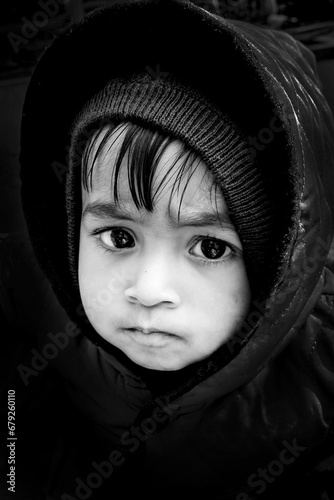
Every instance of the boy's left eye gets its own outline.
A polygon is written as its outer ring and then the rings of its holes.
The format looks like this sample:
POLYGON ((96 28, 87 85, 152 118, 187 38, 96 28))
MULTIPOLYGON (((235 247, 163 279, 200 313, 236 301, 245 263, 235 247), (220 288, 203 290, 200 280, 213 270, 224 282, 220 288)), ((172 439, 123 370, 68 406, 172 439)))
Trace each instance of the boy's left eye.
POLYGON ((193 255, 211 260, 217 260, 223 257, 228 257, 233 251, 231 247, 227 243, 222 240, 214 238, 209 237, 205 237, 196 242, 191 249, 191 254, 193 255))
POLYGON ((114 228, 110 230, 102 232, 100 235, 100 239, 105 246, 111 249, 118 249, 131 248, 135 246, 135 241, 131 234, 123 229, 114 228))

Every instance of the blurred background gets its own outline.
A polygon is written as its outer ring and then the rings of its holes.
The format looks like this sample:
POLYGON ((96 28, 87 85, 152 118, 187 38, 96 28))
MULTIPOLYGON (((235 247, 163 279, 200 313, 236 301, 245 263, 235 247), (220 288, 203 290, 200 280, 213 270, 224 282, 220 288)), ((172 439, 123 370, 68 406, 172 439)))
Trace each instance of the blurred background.
MULTIPOLYGON (((20 120, 25 93, 30 76, 38 59, 45 48, 51 43, 57 32, 73 20, 80 20, 84 14, 104 5, 123 2, 120 0, 2 0, 0 10, 0 197, 0 235, 25 229, 20 203, 19 156, 19 142, 20 120)), ((313 51, 317 59, 319 73, 327 100, 334 112, 334 0, 297 0, 293 1, 269 0, 193 0, 194 3, 214 14, 227 18, 240 20, 261 25, 267 29, 285 30, 305 44, 313 51)))

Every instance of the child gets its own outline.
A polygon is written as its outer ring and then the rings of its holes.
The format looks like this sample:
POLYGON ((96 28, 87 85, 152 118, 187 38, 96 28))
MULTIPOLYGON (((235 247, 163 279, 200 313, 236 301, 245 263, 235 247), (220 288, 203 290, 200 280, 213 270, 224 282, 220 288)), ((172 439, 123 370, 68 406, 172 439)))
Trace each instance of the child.
POLYGON ((38 64, 27 92, 22 125, 21 157, 23 205, 34 250, 52 290, 41 275, 30 307, 37 308, 43 296, 38 342, 31 365, 20 363, 18 370, 27 392, 43 370, 37 368, 46 360, 66 382, 67 400, 62 387, 50 376, 58 392, 50 414, 52 429, 49 446, 39 448, 44 492, 53 499, 122 498, 144 494, 146 498, 182 498, 194 495, 210 499, 297 498, 330 498, 334 389, 333 360, 333 303, 334 281, 328 258, 332 238, 333 182, 333 121, 319 86, 311 53, 287 35, 216 17, 184 0, 127 1, 96 12, 60 34, 38 64))

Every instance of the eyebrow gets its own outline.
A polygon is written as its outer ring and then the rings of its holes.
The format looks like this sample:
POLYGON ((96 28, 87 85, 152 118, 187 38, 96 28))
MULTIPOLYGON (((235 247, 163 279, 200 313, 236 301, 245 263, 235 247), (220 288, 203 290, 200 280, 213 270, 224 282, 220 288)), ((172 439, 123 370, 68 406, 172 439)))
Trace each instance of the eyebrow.
MULTIPOLYGON (((234 228, 234 227, 226 211, 194 211, 190 211, 181 213, 180 216, 169 213, 168 216, 168 221, 171 225, 179 228, 182 227, 222 226, 222 225, 234 228)), ((127 220, 133 222, 140 223, 144 221, 145 216, 133 212, 129 210, 124 206, 119 205, 109 202, 94 202, 92 203, 88 203, 83 212, 82 218, 86 218, 89 215, 97 219, 103 220, 114 219, 127 220)))

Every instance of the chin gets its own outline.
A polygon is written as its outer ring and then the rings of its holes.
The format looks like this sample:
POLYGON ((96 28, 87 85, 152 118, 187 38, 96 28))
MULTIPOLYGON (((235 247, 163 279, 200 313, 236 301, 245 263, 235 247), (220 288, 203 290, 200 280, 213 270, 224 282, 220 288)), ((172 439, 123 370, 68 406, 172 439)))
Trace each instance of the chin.
POLYGON ((142 367, 147 369, 159 371, 176 371, 181 369, 191 363, 182 362, 176 363, 175 362, 172 364, 170 363, 157 360, 147 360, 140 358, 136 356, 130 356, 126 353, 125 353, 133 362, 142 367))

